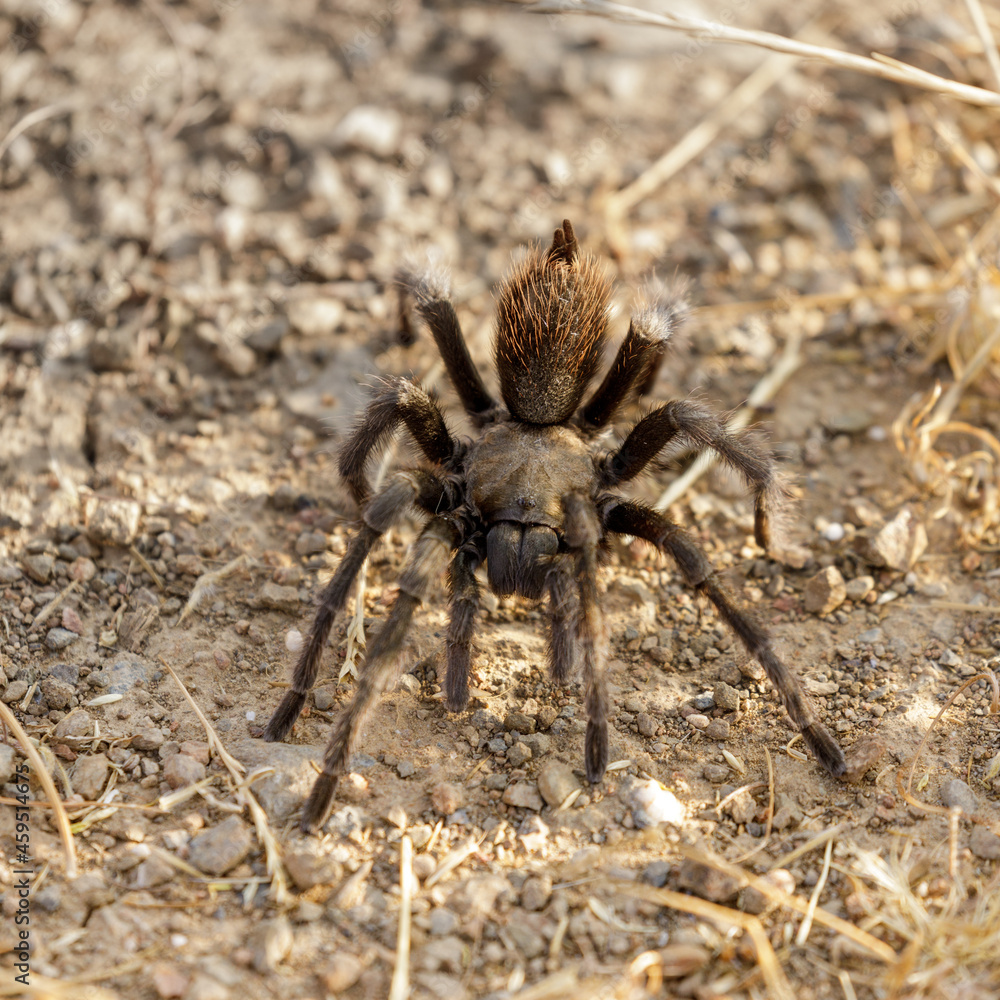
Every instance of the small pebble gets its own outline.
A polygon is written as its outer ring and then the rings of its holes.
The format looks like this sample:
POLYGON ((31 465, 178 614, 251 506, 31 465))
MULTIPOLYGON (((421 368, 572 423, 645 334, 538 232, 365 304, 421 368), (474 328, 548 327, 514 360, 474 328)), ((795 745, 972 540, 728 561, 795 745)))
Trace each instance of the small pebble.
POLYGON ((978 811, 979 805, 975 794, 968 784, 959 779, 952 779, 945 783, 941 791, 941 801, 947 808, 959 807, 968 815, 974 814, 978 811))
POLYGON ((464 804, 464 792, 460 787, 449 783, 439 783, 431 792, 431 802, 434 812, 440 816, 450 816, 464 804))
POLYGON ((694 728, 701 730, 706 729, 708 726, 710 721, 707 716, 698 713, 694 713, 687 716, 686 722, 694 728))
POLYGON ((974 855, 985 860, 1000 860, 1000 836, 977 824, 973 829, 969 841, 969 848, 974 855))
POLYGON ((635 782, 624 796, 625 802, 630 809, 636 826, 640 829, 665 823, 680 824, 685 818, 684 807, 672 792, 653 779, 635 782))
POLYGON ((502 797, 504 804, 518 808, 526 808, 537 812, 543 808, 544 802, 534 782, 520 781, 508 785, 504 791, 502 797))
POLYGON ((723 710, 727 712, 733 712, 738 711, 740 699, 740 691, 724 681, 720 681, 715 685, 713 698, 716 705, 723 710))
POLYGON ((400 778, 410 778, 415 772, 415 766, 409 761, 400 761, 396 768, 397 773, 400 778))
POLYGON ((572 792, 581 788, 580 783, 569 766, 557 760, 552 760, 543 765, 538 776, 538 791, 546 803, 553 808, 558 807, 572 792))
POLYGON ((532 751, 526 743, 519 741, 509 748, 506 755, 508 763, 514 768, 518 768, 524 765, 533 756, 532 751))
POLYGON ((364 969, 362 962, 358 957, 343 951, 337 951, 321 968, 319 972, 319 978, 328 992, 336 996, 348 990, 358 982, 364 969))
POLYGON ((272 971, 290 954, 293 942, 293 934, 289 920, 283 914, 272 919, 265 920, 253 930, 247 943, 252 955, 253 966, 260 973, 272 971))
POLYGON ((822 616, 829 614, 843 603, 846 598, 846 587, 842 575, 833 565, 822 570, 809 580, 806 585, 804 595, 804 604, 806 611, 822 616))
POLYGON ((834 522, 828 525, 822 532, 822 537, 828 541, 836 543, 842 540, 845 536, 845 530, 842 524, 834 522))
POLYGON ((239 816, 231 815, 217 825, 197 834, 191 841, 188 860, 197 869, 211 875, 224 875, 246 858, 253 845, 253 839, 246 823, 239 816))

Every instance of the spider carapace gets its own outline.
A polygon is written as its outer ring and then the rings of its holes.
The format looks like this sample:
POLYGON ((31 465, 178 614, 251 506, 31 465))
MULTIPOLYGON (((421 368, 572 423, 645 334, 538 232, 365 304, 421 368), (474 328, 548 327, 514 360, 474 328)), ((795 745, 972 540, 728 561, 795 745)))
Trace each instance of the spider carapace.
POLYGON ((301 650, 290 688, 267 725, 265 740, 283 740, 297 717, 313 684, 330 630, 367 555, 390 526, 416 510, 427 517, 400 576, 398 597, 371 644, 353 697, 335 720, 320 773, 304 808, 302 828, 310 831, 323 824, 366 713, 394 679, 396 660, 414 611, 433 582, 447 571, 452 585, 444 686, 448 709, 459 712, 468 705, 470 664, 479 603, 478 567, 484 562, 488 584, 496 594, 547 600, 549 669, 555 683, 582 675, 586 715, 585 770, 589 782, 600 782, 608 763, 608 696, 605 678, 606 638, 598 591, 598 566, 613 534, 642 538, 673 558, 689 585, 704 593, 754 658, 759 660, 807 744, 827 771, 838 776, 846 770, 842 750, 818 718, 798 678, 776 654, 766 629, 731 597, 694 538, 660 512, 622 496, 615 489, 635 478, 671 443, 712 449, 747 481, 754 498, 756 540, 768 547, 769 513, 781 493, 771 455, 748 437, 731 434, 710 412, 690 401, 671 401, 648 412, 611 451, 600 441, 619 408, 649 379, 687 308, 679 294, 655 290, 633 315, 630 328, 601 384, 584 399, 602 361, 612 283, 601 263, 580 249, 569 220, 556 230, 550 248, 529 250, 511 269, 499 288, 494 353, 502 401, 491 397, 469 355, 444 276, 434 271, 402 271, 399 282, 433 335, 452 382, 478 434, 471 442, 451 434, 433 397, 410 378, 384 379, 341 452, 338 469, 361 507, 361 524, 323 595, 307 642, 301 650), (415 440, 427 463, 396 473, 373 494, 366 469, 401 424, 415 440))

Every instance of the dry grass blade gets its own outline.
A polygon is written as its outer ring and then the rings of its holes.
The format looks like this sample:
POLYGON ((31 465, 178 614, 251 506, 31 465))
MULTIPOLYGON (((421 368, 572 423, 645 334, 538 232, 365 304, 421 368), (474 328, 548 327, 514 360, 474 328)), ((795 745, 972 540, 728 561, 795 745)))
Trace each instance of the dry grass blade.
POLYGON ((817 905, 828 877, 832 858, 833 838, 829 838, 824 854, 824 861, 822 870, 809 901, 808 908, 796 937, 796 943, 799 947, 803 947, 808 939, 817 905))
POLYGON ((1000 107, 1000 93, 952 81, 878 54, 870 58, 823 46, 802 42, 768 32, 737 28, 706 20, 686 17, 670 12, 651 12, 606 0, 540 0, 540 2, 517 3, 531 12, 543 14, 586 14, 624 23, 653 26, 681 32, 709 42, 722 42, 747 45, 803 58, 815 59, 833 66, 887 79, 956 98, 971 104, 990 107, 1000 107))
POLYGON ((44 623, 51 613, 61 604, 64 599, 78 587, 78 581, 72 581, 41 610, 35 615, 34 620, 35 624, 40 624, 44 623))
POLYGON ((760 921, 757 917, 692 896, 665 889, 631 883, 623 883, 622 887, 629 895, 658 903, 663 906, 727 925, 740 927, 748 934, 754 944, 761 973, 768 988, 768 996, 777 1000, 792 1000, 794 994, 760 921))
MULTIPOLYGON (((678 851, 682 856, 715 869, 758 890, 772 902, 805 915, 808 910, 808 903, 784 891, 738 866, 710 853, 681 846, 678 851)), ((883 941, 860 929, 848 921, 829 913, 822 908, 817 908, 813 915, 814 921, 848 938, 857 945, 888 964, 894 964, 898 957, 895 951, 883 941)))
POLYGON ((231 756, 225 748, 213 726, 192 697, 184 684, 166 660, 161 656, 159 660, 178 686, 186 700, 198 718, 206 732, 210 746, 217 754, 236 781, 241 781, 246 773, 245 766, 231 756))
POLYGON ((239 570, 251 566, 252 560, 244 553, 218 570, 203 574, 198 578, 192 591, 178 619, 176 624, 180 625, 190 613, 194 611, 204 599, 212 594, 218 582, 239 570))
POLYGON ((33 971, 28 985, 12 982, 0 985, 0 997, 21 997, 27 1000, 119 1000, 120 995, 116 992, 97 986, 75 982, 65 982, 44 977, 33 971))
POLYGON ((55 822, 63 844, 66 862, 66 877, 72 879, 77 876, 77 866, 75 846, 68 817, 53 781, 45 767, 39 754, 15 716, 4 702, 0 702, 0 717, 12 732, 35 769, 35 773, 52 807, 55 822))
POLYGON ((267 769, 260 769, 244 779, 245 767, 227 752, 214 728, 191 696, 183 683, 166 661, 161 656, 160 661, 175 681, 205 729, 210 746, 223 762, 237 786, 237 794, 246 804, 265 855, 266 866, 271 879, 271 896, 281 906, 288 900, 288 883, 281 860, 280 850, 265 813, 253 794, 250 787, 253 781, 267 773, 267 769))
POLYGON ((1000 55, 998 51, 996 42, 989 28, 985 14, 979 0, 965 0, 971 18, 982 43, 993 75, 995 84, 1000 88, 1000 55))
POLYGON ((412 843, 408 835, 403 835, 400 845, 400 892, 399 925, 397 941, 396 961, 389 994, 389 1000, 405 1000, 409 994, 410 935, 411 929, 411 902, 413 890, 412 851, 412 843))

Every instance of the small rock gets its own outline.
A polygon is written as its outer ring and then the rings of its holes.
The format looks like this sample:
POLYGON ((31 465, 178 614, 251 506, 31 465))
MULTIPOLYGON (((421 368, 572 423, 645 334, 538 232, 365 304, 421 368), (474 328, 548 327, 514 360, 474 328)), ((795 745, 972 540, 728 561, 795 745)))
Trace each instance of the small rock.
POLYGON ((1000 836, 977 824, 973 829, 969 841, 969 848, 974 855, 984 860, 995 860, 1000 859, 1000 836))
POLYGON ((411 761, 401 761, 396 765, 396 770, 399 777, 405 779, 411 777, 415 772, 415 767, 411 761))
POLYGON ((250 831, 244 821, 237 816, 229 816, 218 825, 198 834, 192 839, 189 849, 189 861, 193 866, 210 875, 224 875, 246 858, 252 846, 252 839, 250 831))
POLYGON ((141 862, 136 869, 134 888, 139 889, 147 889, 168 883, 177 875, 176 870, 165 858, 158 854, 153 854, 141 862))
POLYGON ((979 807, 978 801, 975 794, 968 784, 959 779, 951 779, 942 787, 941 798, 943 803, 947 808, 960 807, 968 816, 976 813, 979 807))
POLYGON ((209 745, 206 741, 198 740, 186 740, 179 744, 179 753, 185 755, 194 759, 203 765, 207 766, 210 761, 210 749, 209 745))
POLYGON ((846 587, 842 576, 835 566, 829 566, 818 573, 807 582, 804 594, 804 604, 806 611, 823 616, 830 613, 842 604, 846 597, 846 587))
POLYGON ((647 713, 640 713, 636 720, 639 733, 645 737, 655 737, 658 726, 657 720, 647 713))
POLYGON ((532 758, 532 751, 526 743, 518 741, 508 749, 506 755, 508 763, 514 768, 518 768, 532 758))
POLYGON ((55 560, 53 556, 42 554, 24 556, 23 563, 26 571, 31 578, 41 584, 47 583, 51 576, 55 560))
POLYGON ((655 861, 646 866, 641 875, 641 880, 645 883, 661 889, 666 883, 670 872, 670 865, 664 861, 655 861))
POLYGON ((444 936, 452 934, 457 930, 459 922, 457 915, 447 907, 437 906, 429 913, 430 933, 436 936, 444 936))
POLYGON ((150 979, 157 994, 163 1000, 167 1000, 184 996, 189 984, 189 976, 178 966, 164 962, 157 962, 150 970, 150 979))
POLYGON ((728 739, 730 732, 730 724, 727 720, 721 719, 712 719, 704 731, 706 738, 713 740, 724 741, 728 739))
POLYGON ((734 899, 741 887, 740 881, 711 867, 686 858, 681 863, 677 879, 677 888, 687 890, 695 895, 713 902, 724 903, 734 899))
MULTIPOLYGON (((557 710, 551 706, 544 706, 536 713, 535 718, 538 729, 544 731, 549 729, 558 716, 557 710)), ((534 745, 532 749, 538 756, 538 751, 534 751, 534 745)))
POLYGON ((538 911, 544 908, 552 895, 552 879, 548 874, 536 876, 530 876, 525 882, 521 890, 521 906, 527 911, 538 911))
POLYGON ((123 499, 107 499, 92 495, 85 503, 86 528, 88 537, 98 545, 110 544, 120 547, 128 547, 133 541, 138 531, 142 508, 140 504, 135 501, 123 499))
POLYGON ((62 610, 61 619, 62 627, 77 635, 82 635, 84 626, 81 619, 76 610, 70 607, 66 607, 62 610))
POLYGON ((332 137, 334 142, 339 145, 354 147, 381 157, 391 156, 398 148, 402 125, 402 119, 398 112, 390 108, 384 108, 373 105, 357 105, 344 117, 334 129, 332 137))
POLYGON ((195 783, 205 778, 207 770, 203 764, 191 757, 184 754, 178 753, 167 758, 163 765, 163 779, 173 789, 184 787, 195 783))
POLYGON ((507 786, 503 793, 502 798, 504 804, 518 808, 527 808, 537 812, 543 808, 544 803, 534 782, 520 781, 507 786))
POLYGON ((131 745, 133 749, 147 751, 156 750, 164 743, 165 739, 163 734, 158 728, 146 727, 137 731, 132 738, 131 745))
POLYGON ((504 720, 504 730, 516 732, 522 734, 529 734, 534 732, 536 727, 536 719, 521 712, 509 712, 504 720))
POLYGON ((313 555, 325 552, 327 544, 327 537, 323 532, 317 531, 305 531, 300 535, 296 541, 295 548, 296 553, 303 556, 313 555))
POLYGON ((108 758, 102 753, 82 756, 77 760, 72 773, 72 782, 74 790, 80 794, 86 800, 96 800, 102 791, 110 765, 108 758))
POLYGON ((923 524, 909 508, 904 508, 894 518, 872 537, 861 540, 863 554, 876 566, 882 566, 904 572, 910 569, 924 552, 927 546, 927 535, 923 524))
MULTIPOLYGON (((786 869, 779 868, 765 873, 759 878, 761 882, 785 893, 790 895, 794 893, 796 884, 794 876, 786 869)), ((771 901, 766 893, 753 887, 747 887, 742 893, 740 900, 741 910, 757 915, 763 912, 771 901)))
POLYGON ((0 560, 0 584, 9 584, 18 580, 22 575, 22 571, 16 564, 9 560, 0 560))
POLYGON ((317 710, 325 712, 329 710, 334 703, 334 692, 332 688, 325 687, 315 689, 313 693, 314 704, 317 710))
POLYGON ((714 784, 720 784, 728 780, 730 776, 730 768, 724 765, 714 764, 706 764, 702 769, 702 773, 705 779, 714 784))
POLYGON ((740 696, 739 690, 724 681, 719 681, 714 688, 714 700, 716 705, 723 710, 727 712, 734 712, 739 710, 740 696))
POLYGON ((81 583, 86 583, 93 579, 96 574, 97 570, 96 564, 90 559, 85 557, 79 557, 72 562, 69 567, 69 574, 71 579, 81 583))
POLYGON ((951 649, 946 649, 941 655, 938 660, 939 664, 946 667, 953 668, 961 666, 963 662, 961 658, 954 653, 951 649))
POLYGON ((640 829, 665 823, 678 824, 684 820, 685 814, 683 806, 673 793, 652 778, 634 783, 624 796, 625 803, 631 809, 634 822, 640 829))
POLYGON ((73 737, 77 738, 91 736, 94 731, 94 720, 87 711, 81 708, 76 708, 57 723, 53 732, 53 737, 58 740, 73 737))
POLYGON ((290 922, 283 914, 272 919, 266 920, 253 930, 247 943, 251 953, 254 968, 259 972, 263 973, 274 970, 280 962, 286 958, 291 950, 294 938, 290 922))
POLYGON ((703 730, 707 728, 710 720, 705 715, 698 713, 693 713, 688 715, 686 720, 690 726, 699 730, 703 730))
POLYGON ((54 677, 48 677, 41 681, 40 687, 46 702, 50 708, 59 710, 68 708, 71 702, 76 696, 76 690, 75 686, 54 677))
POLYGON ((462 789, 454 784, 446 783, 439 783, 431 792, 431 802, 433 810, 440 816, 449 816, 461 807, 464 802, 464 794, 462 789))
POLYGON ((327 991, 335 996, 348 990, 358 982, 364 967, 360 959, 350 953, 338 951, 323 965, 319 972, 319 977, 327 991))
POLYGON ((546 804, 554 808, 559 806, 574 791, 581 787, 580 783, 569 766, 557 760, 551 760, 541 767, 538 777, 538 790, 546 804))
POLYGON ((19 679, 10 682, 7 686, 4 693, 3 700, 7 703, 13 703, 21 700, 27 693, 29 686, 27 680, 19 679))
POLYGON ((57 627, 49 630, 46 637, 45 644, 50 650, 57 651, 65 648, 79 639, 79 634, 61 627, 57 627))
POLYGON ((725 808, 735 823, 739 825, 745 825, 754 819, 758 806, 748 790, 742 790, 731 798, 725 808))
POLYGON ((338 299, 326 297, 312 297, 292 300, 287 307, 288 321, 291 327, 302 334, 312 337, 325 337, 330 335, 342 321, 345 309, 343 302, 338 299))
POLYGON ((306 891, 318 885, 331 883, 339 880, 342 874, 340 865, 330 857, 306 848, 307 849, 286 851, 283 858, 284 865, 291 879, 300 890, 306 891))
POLYGON ((875 585, 875 581, 873 577, 865 575, 853 579, 847 582, 845 586, 846 599, 856 602, 863 601, 866 596, 872 591, 875 585))
POLYGON ((296 613, 301 603, 298 588, 290 586, 282 586, 267 580, 261 587, 256 598, 252 603, 254 607, 262 609, 273 609, 288 613, 296 613))
POLYGON ((5 743, 0 743, 0 785, 3 785, 10 781, 13 776, 15 767, 15 755, 13 747, 5 743))

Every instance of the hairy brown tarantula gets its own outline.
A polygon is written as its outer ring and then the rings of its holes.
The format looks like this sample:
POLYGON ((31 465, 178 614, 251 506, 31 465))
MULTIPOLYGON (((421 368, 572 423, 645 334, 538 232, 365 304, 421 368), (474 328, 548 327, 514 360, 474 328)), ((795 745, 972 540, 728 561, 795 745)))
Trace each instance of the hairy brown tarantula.
POLYGON ((480 597, 475 571, 484 561, 489 585, 495 594, 549 599, 548 657, 552 680, 561 683, 582 669, 586 706, 585 768, 589 782, 600 781, 608 763, 608 696, 605 678, 606 641, 597 582, 598 561, 612 534, 641 537, 674 558, 688 583, 707 596, 753 657, 761 663, 808 746, 828 772, 838 776, 846 770, 842 750, 818 718, 796 675, 779 659, 764 628, 734 602, 694 539, 660 512, 611 492, 637 476, 669 443, 683 440, 697 449, 710 448, 748 481, 755 499, 755 539, 765 548, 769 540, 769 507, 779 491, 771 457, 748 440, 729 433, 715 417, 688 400, 665 403, 643 417, 610 453, 600 450, 595 441, 621 405, 650 374, 685 308, 678 296, 659 294, 637 312, 604 380, 582 407, 581 401, 600 364, 605 343, 611 280, 596 259, 581 252, 568 219, 545 251, 536 248, 512 268, 499 289, 494 353, 503 405, 491 398, 470 358, 445 282, 433 273, 407 273, 400 279, 431 331, 461 401, 480 434, 474 441, 456 439, 448 430, 435 400, 413 380, 395 377, 382 383, 340 456, 339 470, 361 508, 362 524, 325 591, 289 688, 263 734, 266 741, 281 741, 295 721, 314 682, 328 634, 366 557, 384 532, 414 509, 429 515, 399 580, 399 596, 371 645, 354 696, 333 725, 322 768, 303 811, 304 832, 322 825, 365 715, 395 675, 394 662, 414 612, 433 581, 449 571, 451 587, 445 689, 448 709, 459 712, 468 704, 471 649, 480 597), (365 466, 403 423, 429 461, 427 466, 400 471, 377 493, 371 493, 365 466))

